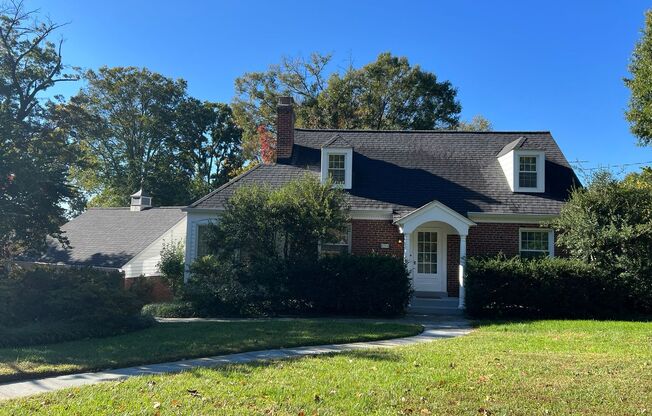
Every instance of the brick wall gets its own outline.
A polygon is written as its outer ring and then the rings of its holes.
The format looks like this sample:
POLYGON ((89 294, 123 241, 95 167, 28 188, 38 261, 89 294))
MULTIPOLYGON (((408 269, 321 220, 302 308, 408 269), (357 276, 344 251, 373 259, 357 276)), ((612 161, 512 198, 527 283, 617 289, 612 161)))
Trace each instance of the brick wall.
MULTIPOLYGON (((458 269, 460 257, 459 255, 460 245, 460 239, 459 235, 447 235, 447 289, 448 295, 454 297, 459 295, 459 284, 458 269)), ((468 244, 468 238, 467 240, 467 246, 468 244)))
POLYGON ((467 256, 474 256, 496 255, 502 253, 508 256, 514 256, 519 254, 519 228, 535 226, 537 225, 512 224, 492 223, 480 223, 470 228, 467 240, 467 256))
MULTIPOLYGON (((173 295, 171 289, 162 281, 160 277, 152 276, 154 277, 147 277, 147 279, 152 285, 151 293, 150 293, 152 301, 157 302, 161 302, 170 301, 173 299, 173 295)), ((125 278, 124 283, 126 290, 134 283, 134 278, 125 278)))
POLYGON ((403 251, 402 235, 399 231, 397 226, 393 225, 391 220, 351 220, 352 238, 351 246, 352 254, 361 255, 374 253, 402 257, 403 251), (389 244, 389 248, 381 248, 381 244, 389 244))
POLYGON ((282 159, 291 157, 294 143, 294 123, 293 100, 291 97, 280 97, 277 109, 277 140, 276 149, 277 159, 282 159))

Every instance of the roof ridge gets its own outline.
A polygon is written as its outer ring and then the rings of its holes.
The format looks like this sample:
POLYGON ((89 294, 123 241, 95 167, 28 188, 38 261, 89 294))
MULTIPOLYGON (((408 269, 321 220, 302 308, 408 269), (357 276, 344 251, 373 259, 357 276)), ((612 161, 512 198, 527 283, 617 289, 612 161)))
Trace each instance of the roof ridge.
POLYGON ((325 132, 352 133, 367 132, 390 133, 437 133, 460 134, 480 134, 478 135, 487 134, 551 134, 551 130, 525 130, 503 131, 483 131, 461 130, 448 130, 444 129, 440 130, 433 129, 427 130, 390 130, 378 129, 380 130, 372 129, 328 129, 306 128, 295 128, 294 130, 302 131, 325 132))
POLYGON ((260 167, 265 165, 264 163, 260 163, 233 178, 226 183, 214 190, 198 200, 183 208, 193 208, 200 203, 216 194, 226 188, 236 183, 243 178, 260 167))
MULTIPOLYGON (((124 206, 122 207, 88 207, 87 210, 129 210, 131 206, 124 206)), ((186 207, 185 205, 181 205, 179 206, 159 206, 147 207, 149 208, 142 210, 144 211, 148 211, 154 209, 181 209, 186 207)), ((143 211, 139 211, 137 212, 141 212, 143 211)))

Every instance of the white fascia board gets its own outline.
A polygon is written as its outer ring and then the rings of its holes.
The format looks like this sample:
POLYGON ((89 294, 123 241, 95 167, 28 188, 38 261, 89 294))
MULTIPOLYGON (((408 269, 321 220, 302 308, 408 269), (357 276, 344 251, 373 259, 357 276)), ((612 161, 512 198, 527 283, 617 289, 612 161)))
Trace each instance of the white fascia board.
POLYGON ((183 212, 194 213, 219 213, 225 210, 223 209, 225 208, 201 208, 185 207, 181 209, 183 212))

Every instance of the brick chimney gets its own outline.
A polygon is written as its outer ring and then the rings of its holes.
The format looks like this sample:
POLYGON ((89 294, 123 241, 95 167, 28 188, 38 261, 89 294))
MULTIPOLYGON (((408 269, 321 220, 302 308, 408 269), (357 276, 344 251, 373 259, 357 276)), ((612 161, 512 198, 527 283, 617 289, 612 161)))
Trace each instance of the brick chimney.
POLYGON ((276 148, 277 160, 282 159, 286 159, 291 157, 294 143, 294 120, 293 104, 294 102, 292 97, 279 97, 277 109, 277 141, 276 148))

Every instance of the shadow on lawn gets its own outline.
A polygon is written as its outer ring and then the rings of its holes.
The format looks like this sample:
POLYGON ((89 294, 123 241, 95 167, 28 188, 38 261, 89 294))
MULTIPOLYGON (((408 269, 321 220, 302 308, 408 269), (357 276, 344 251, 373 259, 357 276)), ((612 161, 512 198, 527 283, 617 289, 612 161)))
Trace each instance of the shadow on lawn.
POLYGON ((636 316, 619 316, 610 318, 600 317, 557 317, 553 316, 549 317, 512 317, 478 318, 468 317, 470 323, 475 328, 512 324, 530 324, 542 321, 584 321, 607 322, 620 322, 647 323, 652 322, 652 315, 638 315, 636 316))

